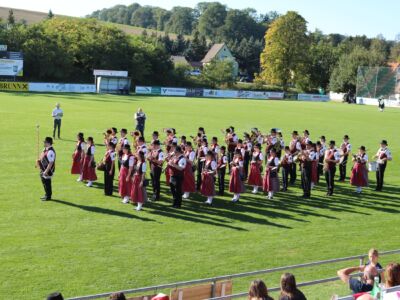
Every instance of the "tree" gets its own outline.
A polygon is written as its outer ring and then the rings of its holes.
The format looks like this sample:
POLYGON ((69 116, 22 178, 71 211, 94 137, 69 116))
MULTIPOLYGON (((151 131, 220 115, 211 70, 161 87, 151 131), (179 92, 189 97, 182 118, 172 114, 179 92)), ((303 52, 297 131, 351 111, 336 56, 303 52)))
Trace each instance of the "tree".
POLYGON ((173 42, 172 48, 171 50, 171 54, 174 55, 183 55, 184 52, 186 48, 186 42, 183 36, 184 35, 178 34, 176 39, 173 42))
POLYGON ((171 16, 165 27, 167 31, 172 32, 179 34, 191 34, 193 29, 193 25, 195 21, 194 16, 193 9, 186 7, 174 7, 171 12, 171 16))
POLYGON ((306 66, 308 61, 309 41, 307 34, 307 28, 305 19, 296 12, 290 11, 286 14, 278 18, 272 23, 265 36, 265 47, 261 55, 261 65, 262 71, 259 76, 259 79, 266 83, 281 85, 286 91, 290 83, 299 83, 304 79, 306 66))
POLYGON ((258 73, 260 68, 260 55, 263 50, 263 41, 260 39, 258 40, 253 37, 248 38, 250 39, 243 38, 239 43, 238 41, 232 42, 228 45, 237 61, 241 70, 249 76, 253 77, 255 73, 258 73))
POLYGON ((212 40, 215 40, 216 35, 219 28, 224 25, 225 19, 227 15, 227 10, 226 6, 221 4, 217 2, 213 2, 206 5, 202 5, 204 10, 199 17, 198 30, 202 36, 203 35, 212 40))
POLYGON ((400 42, 396 42, 392 47, 390 53, 390 59, 392 62, 396 62, 400 63, 400 42))
POLYGON ((347 92, 350 90, 355 92, 356 88, 356 82, 358 67, 365 66, 370 66, 370 67, 383 65, 382 64, 381 58, 375 55, 365 48, 360 46, 356 46, 351 53, 347 54, 343 54, 340 58, 338 64, 333 71, 330 80, 330 90, 337 92, 347 92))
POLYGON ((204 36, 200 37, 199 31, 195 31, 194 34, 193 38, 190 42, 188 47, 185 53, 185 57, 190 61, 199 61, 204 58, 205 55, 208 49, 206 40, 204 36))
POLYGON ((234 67, 233 62, 229 60, 218 60, 214 59, 208 64, 204 66, 203 71, 201 75, 201 79, 207 84, 212 87, 231 87, 235 84, 234 67))
POLYGON ((13 25, 15 24, 15 20, 14 13, 12 9, 10 9, 9 12, 7 20, 7 22, 9 25, 13 25))
POLYGON ((47 18, 50 19, 51 19, 55 16, 54 15, 51 9, 50 9, 48 13, 48 14, 47 18))

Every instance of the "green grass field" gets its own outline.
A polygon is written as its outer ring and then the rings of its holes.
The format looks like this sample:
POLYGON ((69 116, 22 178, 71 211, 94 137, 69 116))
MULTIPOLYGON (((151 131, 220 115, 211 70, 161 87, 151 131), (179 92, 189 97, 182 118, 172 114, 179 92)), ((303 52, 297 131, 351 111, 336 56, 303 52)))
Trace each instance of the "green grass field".
MULTIPOLYGON (((29 94, 0 93, 1 156, 0 243, 0 299, 43 299, 47 293, 58 290, 68 297, 195 279, 366 253, 371 246, 383 250, 399 249, 400 219, 400 200, 399 177, 400 173, 398 131, 400 110, 390 108, 380 114, 375 107, 359 106, 334 103, 304 103, 285 101, 225 100, 100 95, 29 94), (266 131, 273 127, 281 128, 287 143, 291 131, 309 129, 313 140, 322 134, 339 142, 344 133, 349 134, 354 149, 364 143, 370 156, 375 155, 380 139, 387 138, 393 157, 387 168, 384 192, 378 194, 369 188, 362 196, 355 195, 349 184, 338 184, 336 195, 329 199, 325 197, 325 183, 320 184, 313 193, 312 199, 302 200, 299 184, 288 193, 278 194, 270 201, 261 195, 245 194, 239 205, 230 203, 231 195, 216 198, 214 207, 204 207, 203 198, 198 197, 184 202, 184 210, 175 210, 170 207, 170 197, 163 185, 163 201, 146 205, 143 211, 137 212, 129 205, 122 205, 118 197, 105 198, 101 189, 102 173, 97 187, 89 188, 76 181, 76 177, 69 174, 76 133, 80 130, 100 143, 105 129, 111 126, 133 128, 133 113, 141 106, 149 116, 146 126, 147 135, 164 127, 175 127, 179 135, 195 134, 198 126, 205 126, 208 136, 221 136, 220 129, 233 124, 240 134, 254 126, 266 131), (56 140, 57 162, 56 175, 53 180, 54 201, 42 202, 38 199, 43 193, 37 170, 34 166, 36 155, 36 123, 41 125, 41 138, 51 134, 52 126, 51 112, 56 102, 60 102, 64 111, 61 140, 56 140)), ((342 283, 336 282, 303 289, 309 299, 328 299, 333 293, 348 294, 348 289, 342 283)), ((295 271, 298 282, 335 276, 336 269, 350 264, 340 264, 295 271)), ((246 291, 251 278, 234 281, 234 292, 246 291)), ((269 287, 277 286, 280 273, 262 277, 269 287)), ((400 259, 399 255, 382 258, 382 263, 400 259)), ((99 146, 95 157, 99 160, 105 149, 99 146)), ((375 183, 374 174, 370 174, 371 186, 375 183)))

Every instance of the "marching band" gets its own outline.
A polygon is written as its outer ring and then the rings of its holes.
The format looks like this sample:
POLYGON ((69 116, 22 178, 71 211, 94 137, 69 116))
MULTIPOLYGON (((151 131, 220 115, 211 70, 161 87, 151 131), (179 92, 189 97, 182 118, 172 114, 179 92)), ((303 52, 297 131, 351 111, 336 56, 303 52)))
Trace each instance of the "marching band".
MULTIPOLYGON (((90 188, 97 179, 96 169, 104 172, 104 195, 112 196, 114 177, 117 164, 119 169, 118 180, 118 192, 124 204, 133 203, 139 211, 147 201, 160 201, 161 185, 161 174, 165 173, 166 184, 169 188, 173 198, 173 208, 182 207, 182 199, 187 199, 197 192, 206 198, 204 203, 211 205, 216 194, 221 196, 225 195, 225 176, 229 176, 229 192, 233 194, 232 202, 237 203, 246 189, 246 185, 252 188, 252 193, 257 194, 261 189, 269 200, 278 192, 287 192, 290 186, 295 184, 298 171, 301 175, 301 186, 304 198, 310 198, 312 191, 320 181, 320 176, 325 175, 328 197, 334 194, 336 169, 339 165, 339 181, 346 180, 346 166, 349 159, 353 162, 349 183, 356 188, 355 193, 361 193, 363 188, 368 186, 368 171, 376 171, 377 191, 381 191, 387 163, 392 157, 386 140, 382 140, 374 162, 369 162, 365 147, 361 146, 356 154, 352 155, 348 135, 344 136, 342 143, 338 149, 333 139, 326 145, 326 136, 321 136, 318 141, 312 143, 309 130, 304 130, 301 137, 297 131, 293 131, 289 145, 285 146, 282 134, 279 128, 272 128, 269 134, 263 134, 256 128, 251 129, 251 133, 244 133, 243 139, 239 138, 232 126, 222 131, 226 145, 220 147, 217 137, 212 137, 210 143, 203 127, 199 127, 197 134, 189 140, 183 135, 179 141, 174 128, 164 128, 165 140, 161 143, 158 131, 153 132, 151 142, 147 145, 144 138, 139 131, 130 132, 133 142, 129 142, 127 129, 121 129, 119 139, 117 128, 111 128, 104 133, 104 143, 107 149, 100 163, 96 164, 94 159, 95 145, 92 137, 88 137, 85 142, 84 133, 78 133, 76 145, 72 157, 71 174, 79 175, 78 181, 83 181, 90 188), (146 189, 151 184, 152 195, 148 199, 146 189), (151 177, 150 182, 145 178, 148 169, 151 177)), ((44 151, 38 161, 38 166, 50 166, 53 149, 48 142, 44 151)), ((41 177, 46 191, 45 200, 51 199, 51 189, 48 178, 41 177)), ((42 172, 49 176, 51 169, 41 167, 42 172)))

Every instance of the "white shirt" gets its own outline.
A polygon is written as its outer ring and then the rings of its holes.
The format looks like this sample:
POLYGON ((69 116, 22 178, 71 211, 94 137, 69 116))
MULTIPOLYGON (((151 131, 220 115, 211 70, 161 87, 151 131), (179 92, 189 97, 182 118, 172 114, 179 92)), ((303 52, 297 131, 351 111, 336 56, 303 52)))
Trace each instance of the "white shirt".
POLYGON ((183 169, 185 169, 186 165, 186 161, 185 157, 181 157, 178 162, 178 166, 183 169))
POLYGON ((380 148, 377 153, 376 156, 377 154, 378 159, 380 159, 381 155, 386 154, 387 158, 387 160, 392 160, 392 158, 390 150, 386 147, 384 148, 380 148))
MULTIPOLYGON (((145 162, 143 162, 142 167, 142 173, 146 173, 147 167, 145 162)), ((137 162, 136 167, 139 168, 141 163, 142 162, 137 162)))
POLYGON ((264 159, 264 157, 262 153, 261 152, 255 153, 254 151, 253 156, 253 157, 257 157, 258 155, 258 159, 261 161, 265 160, 264 159))
POLYGON ((293 162, 293 158, 291 154, 285 154, 284 158, 282 158, 281 162, 285 157, 287 161, 288 164, 289 162, 289 164, 293 162))
POLYGON ((238 142, 238 137, 235 133, 232 137, 233 142, 236 143, 238 142))
POLYGON ((46 158, 47 156, 47 158, 50 163, 55 161, 55 152, 53 150, 49 150, 47 153, 46 158))
POLYGON ((213 171, 217 169, 217 164, 214 160, 212 161, 211 162, 211 168, 213 171))
POLYGON ((223 156, 222 157, 222 164, 224 165, 228 163, 228 160, 226 155, 225 155, 223 156))
POLYGON ((116 138, 115 136, 111 138, 110 141, 111 142, 116 145, 118 142, 117 136, 116 138))
POLYGON ((218 154, 219 152, 219 147, 217 144, 214 148, 214 150, 213 150, 215 154, 218 154))
POLYGON ((52 112, 52 116, 54 119, 61 120, 62 116, 63 116, 63 112, 62 109, 58 108, 55 108, 52 112))
POLYGON ((143 145, 138 146, 138 150, 137 150, 138 152, 141 151, 143 152, 145 156, 147 155, 148 151, 147 147, 144 143, 143 145))
POLYGON ((125 137, 121 137, 119 141, 119 142, 122 146, 127 145, 129 144, 129 140, 125 137))
MULTIPOLYGON (((95 147, 93 144, 91 147, 90 145, 90 152, 92 156, 94 155, 95 151, 95 147)), ((88 151, 89 149, 89 148, 87 149, 88 151)))
POLYGON ((163 152, 161 152, 163 151, 159 152, 158 156, 157 160, 158 158, 158 161, 163 161, 165 156, 163 152))
POLYGON ((277 157, 273 158, 275 159, 270 158, 272 159, 268 159, 268 162, 274 161, 275 166, 276 168, 279 164, 279 158, 277 157))
POLYGON ((318 159, 317 154, 318 153, 314 151, 310 151, 309 154, 309 159, 312 161, 314 161, 318 159))
POLYGON ((108 151, 111 161, 114 161, 115 159, 116 155, 115 151, 109 150, 108 151))
POLYGON ((192 163, 195 159, 196 153, 193 151, 192 150, 189 154, 188 160, 189 159, 192 163))
MULTIPOLYGON (((129 159, 129 167, 133 167, 135 163, 134 155, 133 157, 132 155, 129 159)), ((126 161, 128 157, 128 156, 127 154, 124 154, 122 158, 123 161, 126 161)))
POLYGON ((326 150, 327 154, 326 152, 325 157, 326 159, 328 154, 329 155, 332 151, 335 151, 334 156, 334 160, 340 160, 341 156, 339 151, 336 150, 338 149, 330 149, 326 150))
POLYGON ((361 163, 367 163, 368 161, 368 156, 365 152, 364 156, 358 155, 357 156, 359 159, 360 157, 361 163))

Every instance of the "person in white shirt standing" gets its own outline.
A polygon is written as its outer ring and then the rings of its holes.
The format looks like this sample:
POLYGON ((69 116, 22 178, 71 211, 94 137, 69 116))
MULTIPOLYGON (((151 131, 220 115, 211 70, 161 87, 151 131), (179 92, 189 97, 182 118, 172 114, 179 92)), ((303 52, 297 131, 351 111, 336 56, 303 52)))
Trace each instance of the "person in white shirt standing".
POLYGON ((142 108, 139 108, 137 112, 136 114, 135 112, 134 118, 136 122, 136 130, 138 130, 141 134, 142 137, 144 137, 144 131, 145 127, 146 115, 143 111, 142 108))
POLYGON ((53 133, 53 137, 55 140, 55 136, 56 130, 57 128, 58 138, 61 139, 60 135, 61 121, 61 120, 63 116, 63 111, 60 107, 60 105, 58 102, 52 112, 52 116, 54 120, 53 133))
POLYGON ((53 147, 52 148, 53 140, 51 137, 46 137, 44 141, 44 147, 45 147, 37 161, 37 165, 40 169, 40 177, 45 191, 45 195, 40 199, 43 201, 51 200, 52 194, 52 177, 55 171, 55 151, 53 147))

